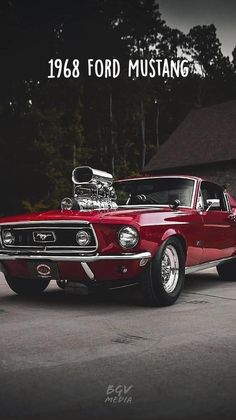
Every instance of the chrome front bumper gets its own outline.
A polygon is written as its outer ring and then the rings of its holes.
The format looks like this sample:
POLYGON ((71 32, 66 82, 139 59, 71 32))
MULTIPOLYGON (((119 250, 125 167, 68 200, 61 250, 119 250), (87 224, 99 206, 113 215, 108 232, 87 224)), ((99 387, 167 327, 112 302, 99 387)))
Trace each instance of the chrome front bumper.
POLYGON ((101 255, 97 254, 92 256, 90 255, 53 255, 48 254, 44 255, 40 254, 31 254, 27 255, 27 254, 8 253, 0 254, 0 261, 4 261, 9 260, 11 261, 16 260, 48 260, 64 262, 64 261, 83 262, 87 263, 94 262, 103 261, 110 260, 108 261, 115 260, 134 260, 151 259, 151 252, 142 252, 137 254, 127 253, 116 255, 101 255))
POLYGON ((151 256, 151 252, 143 252, 136 254, 128 253, 116 255, 101 255, 97 254, 92 256, 90 255, 84 256, 86 255, 58 255, 32 254, 26 255, 28 254, 5 253, 0 254, 0 272, 5 273, 5 268, 1 262, 8 261, 23 260, 27 261, 44 260, 48 260, 60 262, 76 262, 80 263, 83 269, 87 276, 91 280, 95 280, 95 276, 92 270, 89 266, 88 263, 103 261, 116 261, 121 260, 126 261, 139 260, 140 267, 146 265, 151 256))

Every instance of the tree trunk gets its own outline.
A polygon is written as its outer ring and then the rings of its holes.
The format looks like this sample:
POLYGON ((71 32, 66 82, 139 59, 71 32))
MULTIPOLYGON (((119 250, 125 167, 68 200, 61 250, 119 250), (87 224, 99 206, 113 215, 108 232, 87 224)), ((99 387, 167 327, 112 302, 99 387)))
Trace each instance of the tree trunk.
POLYGON ((115 143, 114 132, 113 125, 114 127, 113 118, 113 101, 112 90, 110 90, 109 103, 109 108, 110 122, 110 126, 111 144, 111 167, 112 173, 114 176, 115 172, 115 143))
POLYGON ((156 148, 158 149, 160 144, 159 131, 159 121, 160 107, 160 103, 157 99, 156 104, 156 148))
POLYGON ((73 145, 73 167, 75 168, 77 164, 77 150, 75 142, 73 145))
POLYGON ((105 149, 103 144, 101 130, 100 126, 99 124, 97 131, 98 140, 99 146, 99 164, 101 164, 104 159, 105 149))
POLYGON ((146 140, 145 123, 145 116, 143 100, 141 98, 141 104, 140 102, 141 110, 141 129, 142 147, 142 159, 141 166, 142 170, 144 169, 146 158, 146 140))

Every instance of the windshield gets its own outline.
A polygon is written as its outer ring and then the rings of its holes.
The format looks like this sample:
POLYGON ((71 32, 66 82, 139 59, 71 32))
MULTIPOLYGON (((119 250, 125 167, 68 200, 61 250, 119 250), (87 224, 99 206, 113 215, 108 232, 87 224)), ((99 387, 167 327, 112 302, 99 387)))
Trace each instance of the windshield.
POLYGON ((191 207, 194 187, 194 180, 182 178, 149 178, 145 179, 139 179, 127 181, 118 181, 113 183, 117 196, 117 203, 119 206, 128 205, 167 205, 172 204, 175 200, 179 200, 181 206, 191 207))

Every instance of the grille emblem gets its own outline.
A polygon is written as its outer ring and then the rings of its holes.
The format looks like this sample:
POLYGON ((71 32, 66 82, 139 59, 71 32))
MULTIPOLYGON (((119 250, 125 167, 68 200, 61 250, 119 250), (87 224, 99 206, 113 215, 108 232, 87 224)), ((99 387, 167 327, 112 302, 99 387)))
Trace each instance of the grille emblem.
POLYGON ((36 268, 38 274, 43 277, 47 277, 51 275, 51 269, 48 265, 44 264, 39 264, 36 268))
POLYGON ((47 231, 43 232, 44 231, 36 232, 38 231, 34 232, 33 233, 33 238, 34 242, 39 243, 49 243, 54 242, 56 241, 56 237, 54 232, 47 231))

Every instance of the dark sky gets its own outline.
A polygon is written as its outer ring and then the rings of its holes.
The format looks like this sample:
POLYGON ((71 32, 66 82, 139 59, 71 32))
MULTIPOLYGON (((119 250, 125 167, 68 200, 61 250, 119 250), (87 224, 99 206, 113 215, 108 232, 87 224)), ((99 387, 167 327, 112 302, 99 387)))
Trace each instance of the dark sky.
POLYGON ((236 0, 156 0, 159 4, 162 17, 169 26, 179 29, 186 33, 192 26, 214 23, 217 29, 217 34, 222 44, 222 50, 225 55, 229 55, 232 59, 232 51, 236 45, 236 0))

